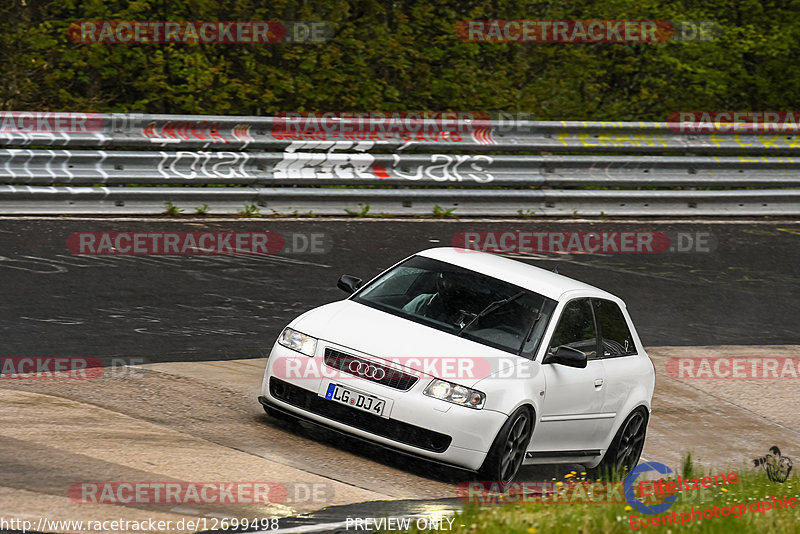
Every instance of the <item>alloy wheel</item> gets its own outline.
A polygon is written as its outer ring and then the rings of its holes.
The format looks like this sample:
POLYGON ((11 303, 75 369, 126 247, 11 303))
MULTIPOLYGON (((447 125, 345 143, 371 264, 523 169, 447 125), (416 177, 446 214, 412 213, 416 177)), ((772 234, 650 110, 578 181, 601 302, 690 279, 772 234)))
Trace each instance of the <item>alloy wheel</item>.
POLYGON ((531 421, 528 412, 522 412, 516 418, 508 434, 501 460, 500 471, 502 481, 509 481, 513 478, 523 461, 527 446, 527 442, 530 436, 531 421))
POLYGON ((620 440, 616 450, 614 465, 615 469, 619 472, 631 469, 640 458, 644 443, 646 428, 646 423, 644 415, 640 411, 636 411, 628 420, 625 427, 620 435, 620 440))

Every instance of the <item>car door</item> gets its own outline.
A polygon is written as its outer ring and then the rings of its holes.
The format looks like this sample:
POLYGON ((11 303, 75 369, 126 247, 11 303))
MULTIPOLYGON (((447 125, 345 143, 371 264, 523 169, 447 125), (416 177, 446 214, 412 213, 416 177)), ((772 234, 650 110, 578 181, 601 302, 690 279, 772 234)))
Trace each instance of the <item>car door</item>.
MULTIPOLYGON (((594 451, 599 449, 605 435, 603 430, 608 424, 609 415, 603 412, 604 398, 605 372, 602 360, 598 358, 598 335, 590 298, 579 298, 570 301, 565 306, 549 342, 547 353, 551 354, 560 346, 564 345, 583 351, 587 356, 587 367, 582 369, 551 363, 543 363, 542 367, 545 383, 540 409, 529 451, 536 453, 558 451, 560 456, 568 456, 576 451, 594 451)), ((576 456, 587 456, 592 454, 572 454, 576 456)))
MULTIPOLYGON (((603 401, 603 412, 614 413, 616 417, 625 417, 627 413, 621 413, 637 384, 643 383, 639 376, 649 374, 647 358, 643 358, 639 355, 626 317, 619 305, 613 301, 594 298, 592 302, 600 336, 602 349, 601 358, 605 372, 605 393, 603 401)), ((614 419, 610 419, 604 431, 608 436, 611 432, 614 419)))

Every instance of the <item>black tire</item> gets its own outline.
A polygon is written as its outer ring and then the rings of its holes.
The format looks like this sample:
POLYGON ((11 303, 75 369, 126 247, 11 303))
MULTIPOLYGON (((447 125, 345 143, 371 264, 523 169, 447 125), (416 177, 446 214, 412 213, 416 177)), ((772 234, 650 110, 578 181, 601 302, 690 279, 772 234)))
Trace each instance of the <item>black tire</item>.
POLYGON ((479 475, 486 481, 497 481, 504 488, 513 480, 524 459, 527 447, 531 437, 534 422, 532 410, 526 407, 520 407, 510 416, 497 435, 479 471, 479 475))
POLYGON ((592 470, 592 476, 605 478, 609 480, 622 480, 630 470, 636 466, 641 456, 646 436, 646 430, 648 425, 649 415, 646 409, 640 406, 630 413, 619 429, 599 465, 592 470))

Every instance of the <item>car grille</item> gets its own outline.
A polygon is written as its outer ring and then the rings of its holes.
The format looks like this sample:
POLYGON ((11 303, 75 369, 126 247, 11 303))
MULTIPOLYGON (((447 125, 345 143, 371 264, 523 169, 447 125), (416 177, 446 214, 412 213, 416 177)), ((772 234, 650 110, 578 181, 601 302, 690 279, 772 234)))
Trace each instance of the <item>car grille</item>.
POLYGON ((452 440, 451 436, 399 421, 385 418, 346 406, 324 398, 311 391, 306 390, 274 377, 270 377, 269 386, 271 395, 276 398, 301 409, 362 430, 399 442, 437 453, 444 452, 449 446, 452 440))
POLYGON ((342 372, 368 380, 403 391, 411 389, 418 382, 418 377, 395 368, 341 352, 331 348, 326 348, 324 355, 325 364, 342 372), (365 373, 356 372, 360 368, 365 370, 367 365, 371 372, 365 373), (374 375, 377 369, 377 377, 374 375))

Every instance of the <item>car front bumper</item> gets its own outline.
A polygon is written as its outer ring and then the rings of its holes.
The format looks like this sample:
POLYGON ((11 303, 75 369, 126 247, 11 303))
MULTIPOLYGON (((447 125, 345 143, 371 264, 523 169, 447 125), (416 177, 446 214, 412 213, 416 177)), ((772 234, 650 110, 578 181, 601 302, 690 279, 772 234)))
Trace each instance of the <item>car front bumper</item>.
MULTIPOLYGON (((259 400, 263 405, 411 455, 474 471, 480 468, 495 437, 507 418, 506 414, 491 410, 477 410, 452 404, 422 394, 433 377, 422 377, 409 391, 401 391, 359 377, 339 375, 336 379, 302 374, 288 376, 286 372, 272 372, 289 367, 285 363, 277 364, 282 359, 306 361, 309 357, 286 348, 276 343, 271 353, 264 376, 259 400), (321 393, 330 382, 387 400, 387 410, 382 417, 326 399, 321 393)), ((370 357, 348 349, 333 347, 365 359, 370 357)), ((325 346, 319 348, 314 357, 320 359, 325 346)))

